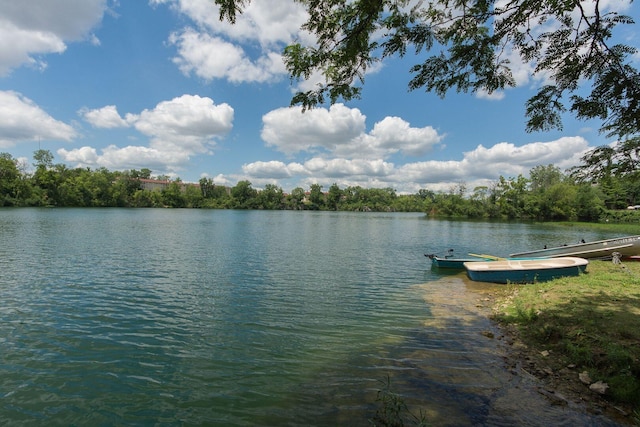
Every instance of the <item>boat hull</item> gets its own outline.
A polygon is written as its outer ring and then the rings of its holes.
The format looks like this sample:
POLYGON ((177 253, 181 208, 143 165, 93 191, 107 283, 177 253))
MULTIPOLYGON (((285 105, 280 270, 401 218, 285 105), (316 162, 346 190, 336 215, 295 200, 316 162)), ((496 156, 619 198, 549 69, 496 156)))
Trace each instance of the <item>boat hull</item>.
POLYGON ((432 266, 437 268, 454 269, 465 270, 464 263, 466 262, 470 262, 485 261, 485 259, 480 258, 447 258, 435 256, 429 256, 432 262, 432 266))
MULTIPOLYGON (((464 264, 467 262, 488 262, 498 260, 507 260, 512 258, 487 257, 485 258, 480 256, 472 258, 455 258, 441 257, 434 255, 424 255, 430 258, 432 262, 432 266, 438 268, 455 269, 464 270, 465 268, 464 264)), ((518 260, 527 259, 540 259, 538 258, 518 258, 518 260)))
POLYGON ((640 235, 631 236, 577 244, 532 251, 510 254, 510 258, 515 258, 536 257, 540 258, 563 257, 577 257, 591 259, 608 259, 612 258, 614 252, 620 253, 621 257, 628 257, 640 255, 640 235))
POLYGON ((563 277, 577 276, 585 271, 588 264, 588 260, 576 257, 563 257, 559 258, 518 260, 513 259, 501 261, 480 262, 476 261, 464 264, 467 274, 471 280, 478 281, 504 284, 511 283, 528 283, 541 282, 563 277))

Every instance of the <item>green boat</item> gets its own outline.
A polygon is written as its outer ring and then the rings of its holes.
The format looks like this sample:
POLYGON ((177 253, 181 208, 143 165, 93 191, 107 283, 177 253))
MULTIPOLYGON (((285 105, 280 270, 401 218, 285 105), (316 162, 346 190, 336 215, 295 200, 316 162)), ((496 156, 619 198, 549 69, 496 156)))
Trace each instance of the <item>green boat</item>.
POLYGON ((445 256, 440 256, 433 254, 425 254, 425 256, 431 259, 432 263, 432 267, 440 268, 464 270, 464 263, 468 262, 487 261, 498 259, 497 257, 491 257, 479 255, 472 258, 459 258, 453 257, 453 250, 449 250, 449 255, 445 256))

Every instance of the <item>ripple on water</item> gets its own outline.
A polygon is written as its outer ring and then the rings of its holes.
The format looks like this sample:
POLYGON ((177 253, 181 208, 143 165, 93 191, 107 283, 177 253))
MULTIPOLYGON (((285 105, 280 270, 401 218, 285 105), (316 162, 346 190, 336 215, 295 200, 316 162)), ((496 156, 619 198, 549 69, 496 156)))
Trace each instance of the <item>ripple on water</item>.
MULTIPOLYGON (((367 426, 376 408, 376 397, 386 378, 412 409, 423 410, 432 425, 586 425, 600 419, 581 416, 579 412, 550 406, 525 379, 504 370, 499 339, 490 339, 482 332, 495 330, 478 305, 484 288, 466 281, 463 275, 436 277, 425 266, 423 245, 435 245, 447 239, 465 241, 463 237, 484 232, 482 224, 425 221, 423 215, 310 212, 247 212, 149 209, 39 210, 0 210, 0 418, 12 425, 262 425, 367 426)), ((520 225, 500 225, 500 235, 528 234, 520 225)), ((494 238, 495 230, 481 235, 494 238)))

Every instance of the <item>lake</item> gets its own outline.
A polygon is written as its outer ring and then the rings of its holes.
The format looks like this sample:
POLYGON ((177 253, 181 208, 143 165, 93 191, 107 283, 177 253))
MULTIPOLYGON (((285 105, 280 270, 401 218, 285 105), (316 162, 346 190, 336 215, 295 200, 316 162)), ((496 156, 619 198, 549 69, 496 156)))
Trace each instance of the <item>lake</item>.
POLYGON ((322 212, 136 209, 0 209, 0 421, 9 426, 72 425, 368 426, 381 404, 375 399, 388 382, 413 412, 435 425, 572 425, 604 422, 575 409, 550 405, 540 394, 505 369, 500 333, 487 318, 489 310, 483 303, 496 285, 470 282, 464 275, 432 270, 425 253, 442 253, 452 247, 460 257, 470 252, 499 255, 551 245, 612 237, 591 231, 574 236, 571 229, 524 224, 432 220, 423 214, 322 212))

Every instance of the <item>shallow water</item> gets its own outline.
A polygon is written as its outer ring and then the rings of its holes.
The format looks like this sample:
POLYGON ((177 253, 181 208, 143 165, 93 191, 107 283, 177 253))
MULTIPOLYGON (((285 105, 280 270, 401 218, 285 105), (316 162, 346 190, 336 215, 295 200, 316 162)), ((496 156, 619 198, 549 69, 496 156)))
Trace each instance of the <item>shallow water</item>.
MULTIPOLYGON (((413 411, 422 411, 433 425, 602 425, 603 421, 569 408, 553 407, 533 388, 505 370, 500 340, 487 338, 487 331, 498 334, 483 312, 482 295, 493 286, 469 282, 462 274, 448 275, 432 270, 423 253, 456 247, 456 251, 503 254, 568 238, 552 229, 516 224, 432 221, 419 214, 360 214, 354 213, 96 209, 0 209, 0 419, 6 425, 265 425, 366 426, 375 413, 377 393, 389 377, 393 391, 401 395, 413 411)), ((584 234, 574 240, 609 237, 584 234)))
MULTIPOLYGON (((573 426, 577 425, 610 426, 618 425, 614 421, 586 414, 584 408, 574 403, 563 406, 554 405, 541 392, 542 388, 535 378, 519 369, 504 369, 509 345, 504 342, 500 331, 490 319, 492 295, 500 285, 485 284, 471 281, 462 274, 446 277, 422 285, 429 305, 434 307, 431 318, 425 321, 425 327, 420 334, 424 336, 421 348, 416 350, 411 356, 415 368, 412 372, 413 381, 425 389, 422 395, 427 397, 427 408, 435 407, 428 419, 435 425, 444 426, 478 425, 487 426, 573 426)), ((424 402, 416 401, 416 408, 424 407, 424 402)), ((416 397, 420 392, 412 392, 416 397)))

